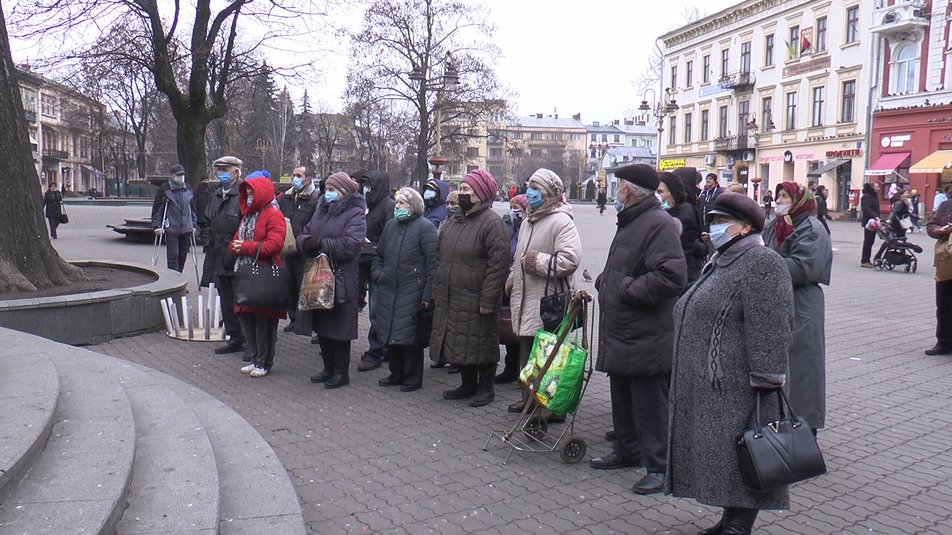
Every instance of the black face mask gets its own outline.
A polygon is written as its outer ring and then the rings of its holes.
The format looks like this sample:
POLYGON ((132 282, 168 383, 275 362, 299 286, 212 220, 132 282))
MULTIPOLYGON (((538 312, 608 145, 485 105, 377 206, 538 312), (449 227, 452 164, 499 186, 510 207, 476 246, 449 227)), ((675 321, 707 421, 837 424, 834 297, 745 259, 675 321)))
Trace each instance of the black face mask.
POLYGON ((474 205, 470 194, 458 194, 458 205, 464 212, 472 209, 474 205))

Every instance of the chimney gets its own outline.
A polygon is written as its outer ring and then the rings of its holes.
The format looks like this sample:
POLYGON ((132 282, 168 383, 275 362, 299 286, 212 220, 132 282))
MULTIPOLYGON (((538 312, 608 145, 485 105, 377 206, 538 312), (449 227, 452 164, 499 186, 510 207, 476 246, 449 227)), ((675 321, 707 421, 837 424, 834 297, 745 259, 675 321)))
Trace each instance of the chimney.
POLYGON ((536 113, 536 117, 537 119, 541 119, 543 118, 543 114, 542 113, 538 113, 537 115, 536 113))
POLYGON ((558 119, 559 117, 557 113, 555 113, 554 116, 555 119, 558 119))
POLYGON ((578 113, 572 116, 573 120, 575 120, 581 122, 581 115, 582 114, 578 113))
POLYGON ((600 122, 598 121, 593 121, 592 124, 593 127, 600 127, 600 122))
POLYGON ((18 67, 18 69, 24 72, 30 72, 32 67, 31 64, 24 62, 25 63, 21 63, 18 67))
POLYGON ((620 121, 616 119, 614 120, 613 121, 613 125, 617 126, 618 125, 620 124, 620 121))
POLYGON ((633 119, 625 119, 624 124, 626 126, 633 126, 635 123, 633 119))

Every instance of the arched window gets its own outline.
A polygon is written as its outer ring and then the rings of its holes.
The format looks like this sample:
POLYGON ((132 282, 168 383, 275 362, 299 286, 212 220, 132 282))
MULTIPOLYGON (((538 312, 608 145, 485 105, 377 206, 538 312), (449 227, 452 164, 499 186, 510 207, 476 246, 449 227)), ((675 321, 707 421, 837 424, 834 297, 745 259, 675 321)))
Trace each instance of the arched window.
POLYGON ((917 92, 917 77, 916 52, 914 46, 910 45, 905 45, 897 50, 894 70, 895 80, 895 93, 908 94, 917 92))

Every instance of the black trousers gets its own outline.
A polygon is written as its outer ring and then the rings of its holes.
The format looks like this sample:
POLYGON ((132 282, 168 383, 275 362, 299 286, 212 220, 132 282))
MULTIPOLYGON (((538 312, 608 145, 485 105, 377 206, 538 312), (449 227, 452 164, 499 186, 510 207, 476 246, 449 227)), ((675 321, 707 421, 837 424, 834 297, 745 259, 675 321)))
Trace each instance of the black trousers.
POLYGON ((334 375, 342 375, 349 378, 350 355, 351 345, 351 340, 337 340, 318 335, 320 350, 322 354, 324 369, 332 371, 334 375))
POLYGON ((173 235, 166 233, 165 238, 166 243, 167 265, 168 269, 183 272, 188 256, 191 239, 191 234, 173 235))
POLYGON ((303 255, 298 254, 285 258, 285 264, 291 279, 291 286, 289 294, 288 314, 291 323, 294 323, 297 311, 300 289, 304 274, 306 263, 303 255))
POLYGON ((876 236, 876 232, 864 228, 864 239, 862 247, 861 263, 870 263, 871 252, 876 236))
POLYGON ((219 292, 221 303, 221 312, 226 333, 233 339, 243 339, 242 329, 234 310, 234 287, 235 277, 231 275, 216 276, 214 281, 219 292))
POLYGON ((947 348, 952 348, 952 280, 936 282, 936 318, 937 322, 936 331, 936 335, 937 343, 947 348))
POLYGON ((422 386, 424 355, 423 348, 415 345, 410 346, 406 345, 387 345, 386 348, 389 361, 389 369, 393 379, 405 386, 417 387, 422 386))
POLYGON ((253 351, 252 363, 269 371, 273 365, 277 336, 278 318, 256 313, 247 312, 237 316, 248 347, 253 351))
POLYGON ((57 229, 60 224, 60 220, 59 217, 48 217, 47 219, 49 224, 50 230, 50 236, 55 239, 57 238, 57 229))
POLYGON ((609 374, 613 424, 616 435, 614 449, 616 454, 622 457, 641 460, 649 473, 665 473, 667 458, 668 426, 669 374, 659 374, 651 376, 632 376, 609 374))

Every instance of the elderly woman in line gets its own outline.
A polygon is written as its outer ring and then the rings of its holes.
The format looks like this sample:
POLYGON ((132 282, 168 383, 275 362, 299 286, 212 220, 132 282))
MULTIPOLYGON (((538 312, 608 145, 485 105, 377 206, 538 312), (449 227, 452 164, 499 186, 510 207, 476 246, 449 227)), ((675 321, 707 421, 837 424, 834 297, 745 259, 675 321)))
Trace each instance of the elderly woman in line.
POLYGON ((657 192, 661 198, 661 207, 681 223, 680 242, 687 265, 688 287, 699 278, 704 256, 707 252, 707 247, 701 240, 702 225, 695 206, 687 200, 686 194, 682 180, 677 174, 664 172, 660 174, 660 182, 657 192))
POLYGON ((327 254, 343 276, 346 293, 350 298, 347 303, 337 304, 330 310, 317 310, 298 314, 297 332, 317 332, 324 369, 310 378, 312 383, 323 383, 326 389, 334 389, 349 384, 349 374, 351 343, 357 336, 358 257, 366 232, 366 206, 364 197, 356 182, 343 172, 336 172, 324 180, 324 192, 310 221, 297 238, 297 247, 309 258, 314 258, 323 253, 327 254))
POLYGON ((804 417, 814 431, 825 426, 825 300, 820 284, 829 285, 832 265, 832 247, 830 237, 815 215, 816 209, 813 197, 807 188, 794 182, 781 182, 775 190, 776 216, 764 229, 763 238, 766 245, 781 255, 788 269, 792 283, 796 316, 794 324, 793 340, 789 354, 789 379, 790 403, 800 416, 804 417))
POLYGON ((462 213, 446 219, 440 229, 437 266, 433 287, 435 310, 429 357, 436 363, 447 362, 460 368, 461 387, 443 392, 444 400, 470 399, 470 405, 477 408, 494 400, 494 376, 499 357, 499 315, 501 299, 508 270, 509 243, 502 218, 491 207, 499 186, 490 173, 479 168, 463 176, 458 193, 458 205, 462 213))
POLYGON ((374 316, 389 359, 390 375, 378 381, 380 386, 400 386, 402 392, 411 392, 421 388, 423 379, 423 348, 418 335, 419 310, 432 310, 432 280, 436 265, 438 232, 435 225, 424 217, 424 200, 417 191, 411 188, 401 188, 395 196, 394 217, 386 223, 378 243, 371 271, 371 278, 376 290, 375 307, 369 312, 374 316))
MULTIPOLYGON (((714 527, 701 531, 698 535, 749 534, 760 509, 785 509, 790 506, 787 487, 760 493, 748 490, 742 482, 735 445, 736 436, 746 428, 759 391, 784 388, 793 317, 793 293, 789 271, 780 255, 765 246, 759 234, 764 224, 763 212, 755 201, 741 194, 723 193, 715 200, 709 213, 711 240, 716 250, 699 279, 679 300, 674 311, 675 341, 670 398, 669 445, 665 492, 674 496, 691 498, 701 503, 724 508, 722 518, 714 527)), ((773 396, 764 396, 765 410, 774 415, 778 409, 773 396)))
MULTIPOLYGON (((571 208, 563 199, 564 187, 562 179, 552 171, 544 168, 536 171, 529 179, 525 196, 528 204, 528 216, 519 231, 512 269, 507 280, 506 289, 510 297, 513 330, 520 340, 520 367, 525 366, 529 356, 536 331, 543 328, 540 312, 540 300, 545 297, 547 282, 550 293, 565 291, 571 292, 574 286, 574 274, 580 265, 582 250, 578 230, 573 218, 571 208)), ((528 397, 523 390, 523 400, 509 406, 509 412, 522 412, 528 397)))

